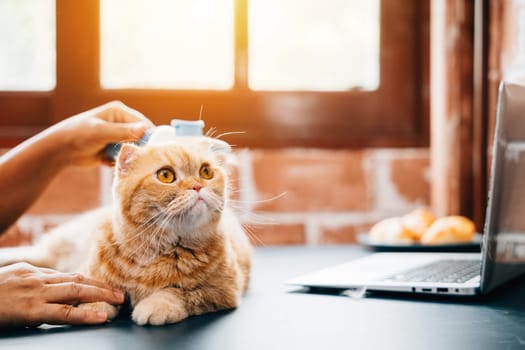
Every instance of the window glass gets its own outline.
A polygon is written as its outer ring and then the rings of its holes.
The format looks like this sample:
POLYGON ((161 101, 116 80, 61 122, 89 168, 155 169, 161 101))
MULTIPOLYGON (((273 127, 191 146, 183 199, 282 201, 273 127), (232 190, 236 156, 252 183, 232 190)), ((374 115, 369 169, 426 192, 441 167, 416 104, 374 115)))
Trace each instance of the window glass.
POLYGON ((105 88, 158 88, 181 89, 230 89, 234 84, 234 16, 233 0, 100 0, 101 20, 101 85, 105 88))
POLYGON ((377 88, 379 83, 379 59, 380 31, 379 0, 248 0, 249 85, 251 89, 258 90, 300 90, 339 91, 354 88, 373 90, 377 88))
POLYGON ((34 91, 44 91, 51 90, 55 87, 56 77, 55 0, 0 0, 0 90, 9 91, 29 90, 34 91))

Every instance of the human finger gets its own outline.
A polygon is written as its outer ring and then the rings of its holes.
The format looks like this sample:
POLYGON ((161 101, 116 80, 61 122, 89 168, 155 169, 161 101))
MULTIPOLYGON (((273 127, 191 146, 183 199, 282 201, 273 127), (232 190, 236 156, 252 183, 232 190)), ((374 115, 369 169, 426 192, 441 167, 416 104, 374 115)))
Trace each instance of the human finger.
POLYGON ((107 322, 108 318, 107 313, 103 312, 79 308, 65 304, 45 304, 41 309, 36 316, 39 322, 51 324, 70 324, 74 325, 87 324, 99 324, 107 322))
POLYGON ((98 131, 98 138, 108 143, 131 142, 139 140, 149 128, 149 126, 141 122, 129 123, 105 122, 101 125, 98 131))
POLYGON ((111 286, 99 281, 85 276, 77 273, 63 273, 55 271, 54 270, 54 274, 49 274, 43 277, 46 284, 57 284, 61 283, 72 282, 80 284, 89 285, 107 289, 112 289, 111 286))
POLYGON ((113 101, 99 107, 96 116, 100 119, 110 122, 121 123, 128 123, 141 122, 145 124, 149 127, 153 127, 154 125, 147 117, 140 112, 130 107, 119 101, 113 101))
POLYGON ((64 274, 56 270, 50 268, 40 267, 35 267, 37 271, 45 274, 46 275, 51 275, 64 274))
POLYGON ((94 302, 103 301, 113 305, 123 304, 124 300, 124 294, 120 291, 103 288, 95 286, 82 284, 73 282, 63 282, 65 283, 50 284, 45 286, 43 298, 50 303, 62 303, 73 304, 94 302))

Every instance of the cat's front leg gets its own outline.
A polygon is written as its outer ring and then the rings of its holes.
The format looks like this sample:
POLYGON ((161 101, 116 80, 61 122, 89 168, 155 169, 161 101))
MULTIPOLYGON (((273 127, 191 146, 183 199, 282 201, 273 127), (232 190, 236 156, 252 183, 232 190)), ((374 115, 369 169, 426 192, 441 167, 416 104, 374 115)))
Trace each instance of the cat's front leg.
POLYGON ((119 311, 119 307, 110 304, 105 302, 94 302, 92 303, 82 303, 78 305, 78 308, 84 309, 101 312, 105 312, 108 316, 108 320, 111 320, 117 317, 119 311))
POLYGON ((173 288, 169 288, 156 291, 147 297, 141 300, 136 304, 132 313, 132 319, 139 325, 143 325, 147 324, 154 325, 161 325, 175 323, 189 316, 183 300, 173 288))

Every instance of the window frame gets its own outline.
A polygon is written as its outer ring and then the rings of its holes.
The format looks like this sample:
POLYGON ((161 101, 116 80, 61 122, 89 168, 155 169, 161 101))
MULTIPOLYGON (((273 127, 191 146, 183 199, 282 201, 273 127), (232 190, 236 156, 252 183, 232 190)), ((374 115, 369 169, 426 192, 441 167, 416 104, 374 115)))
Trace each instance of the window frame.
POLYGON ((99 0, 56 0, 57 79, 55 90, 47 92, 0 92, 0 146, 10 146, 41 129, 74 114, 112 100, 119 100, 142 112, 158 124, 168 123, 172 118, 197 119, 202 104, 204 110, 203 117, 207 128, 214 127, 220 132, 245 132, 229 136, 225 139, 236 146, 271 148, 293 146, 339 148, 362 147, 408 147, 429 146, 429 0, 380 1, 381 16, 380 86, 377 91, 363 91, 356 89, 343 92, 271 91, 252 91, 247 86, 248 25, 247 0, 235 0, 235 85, 231 90, 219 91, 192 90, 118 89, 102 89, 99 82, 100 51, 99 46, 99 0))

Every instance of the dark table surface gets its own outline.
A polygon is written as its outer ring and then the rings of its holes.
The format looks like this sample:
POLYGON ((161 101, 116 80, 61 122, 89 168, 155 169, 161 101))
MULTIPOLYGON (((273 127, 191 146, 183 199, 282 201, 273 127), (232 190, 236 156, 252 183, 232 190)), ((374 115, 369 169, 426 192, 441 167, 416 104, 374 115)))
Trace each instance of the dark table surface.
POLYGON ((74 350, 89 349, 178 349, 360 349, 525 349, 525 278, 519 279, 482 298, 468 299, 389 294, 374 294, 361 298, 351 298, 334 294, 317 294, 301 292, 282 283, 288 278, 368 254, 367 250, 354 246, 334 246, 330 247, 277 247, 256 249, 251 288, 239 309, 192 317, 178 324, 158 327, 139 327, 124 318, 103 326, 87 327, 49 327, 0 333, 0 349, 70 349, 74 350))

